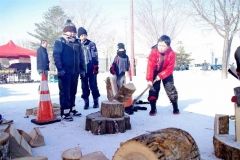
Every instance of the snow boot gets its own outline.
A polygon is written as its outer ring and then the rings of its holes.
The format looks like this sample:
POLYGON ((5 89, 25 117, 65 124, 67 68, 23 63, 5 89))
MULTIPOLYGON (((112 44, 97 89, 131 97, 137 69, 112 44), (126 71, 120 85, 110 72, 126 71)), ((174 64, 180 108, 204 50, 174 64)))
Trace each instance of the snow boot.
POLYGON ((84 99, 85 105, 84 103, 84 108, 85 110, 89 108, 89 99, 84 99))
POLYGON ((128 107, 125 107, 125 113, 129 114, 130 115, 134 114, 133 106, 132 105, 128 107))
POLYGON ((74 109, 74 110, 71 111, 72 115, 77 117, 81 117, 82 115, 82 114, 78 112, 78 111, 74 109))
POLYGON ((172 102, 173 108, 173 114, 180 114, 178 107, 178 103, 176 102, 172 102))
POLYGON ((70 114, 70 109, 61 109, 61 116, 62 120, 69 121, 73 121, 73 119, 70 114))
POLYGON ((150 101, 151 111, 150 109, 149 115, 151 116, 155 116, 157 112, 156 107, 156 101, 150 101))
POLYGON ((97 97, 95 100, 94 98, 94 103, 93 108, 99 108, 99 104, 98 99, 97 97))

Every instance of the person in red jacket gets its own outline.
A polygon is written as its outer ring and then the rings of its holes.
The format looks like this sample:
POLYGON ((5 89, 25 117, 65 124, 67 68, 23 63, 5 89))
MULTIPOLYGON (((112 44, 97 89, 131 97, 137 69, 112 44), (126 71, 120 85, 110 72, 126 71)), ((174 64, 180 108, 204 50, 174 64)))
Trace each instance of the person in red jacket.
POLYGON ((149 113, 149 115, 154 116, 157 112, 156 107, 156 103, 159 95, 161 83, 162 80, 164 88, 173 106, 173 114, 179 114, 178 103, 178 94, 174 84, 173 74, 175 63, 176 55, 170 46, 171 41, 170 37, 166 35, 162 35, 158 40, 157 45, 153 46, 150 54, 148 58, 148 61, 146 79, 150 88, 149 93, 148 100, 150 103, 151 109, 149 113))

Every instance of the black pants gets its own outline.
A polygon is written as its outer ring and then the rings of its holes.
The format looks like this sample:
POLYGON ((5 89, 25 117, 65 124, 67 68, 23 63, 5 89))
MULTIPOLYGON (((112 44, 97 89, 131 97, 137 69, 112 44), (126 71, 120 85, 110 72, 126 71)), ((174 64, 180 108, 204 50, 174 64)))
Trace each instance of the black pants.
POLYGON ((61 110, 69 109, 71 110, 75 105, 75 100, 77 91, 78 81, 79 74, 74 74, 66 73, 65 75, 61 76, 58 77, 59 93, 60 98, 60 102, 61 110))
POLYGON ((92 73, 88 73, 83 76, 81 76, 81 80, 82 96, 80 96, 84 99, 88 99, 88 98, 90 94, 90 89, 92 94, 93 99, 96 99, 101 96, 100 95, 97 84, 97 75, 92 73))
POLYGON ((174 82, 173 75, 171 75, 169 76, 163 80, 162 80, 156 81, 150 89, 149 91, 149 95, 148 98, 149 102, 156 102, 158 98, 161 86, 161 81, 163 82, 163 85, 166 92, 169 98, 172 103, 176 103, 178 99, 178 94, 176 89, 174 85, 174 82))

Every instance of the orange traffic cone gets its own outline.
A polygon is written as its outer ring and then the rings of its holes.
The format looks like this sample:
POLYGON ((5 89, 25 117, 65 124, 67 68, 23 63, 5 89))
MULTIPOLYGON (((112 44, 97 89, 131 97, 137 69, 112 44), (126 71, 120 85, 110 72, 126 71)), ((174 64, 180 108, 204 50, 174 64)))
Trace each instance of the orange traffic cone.
POLYGON ((54 114, 49 91, 47 79, 46 75, 43 72, 42 75, 42 79, 40 85, 40 98, 39 105, 37 113, 37 117, 36 119, 32 119, 31 122, 36 124, 41 125, 48 124, 61 121, 61 119, 57 119, 54 114))

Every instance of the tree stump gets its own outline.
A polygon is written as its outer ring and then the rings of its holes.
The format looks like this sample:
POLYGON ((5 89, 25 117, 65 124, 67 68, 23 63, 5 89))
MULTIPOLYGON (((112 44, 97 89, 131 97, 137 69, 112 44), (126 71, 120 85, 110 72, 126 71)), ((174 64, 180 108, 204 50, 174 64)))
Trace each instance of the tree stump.
POLYGON ((119 118, 124 116, 124 108, 123 103, 121 103, 117 101, 103 101, 101 104, 101 114, 103 117, 112 118, 119 118))
POLYGON ((65 160, 80 160, 82 156, 82 153, 79 147, 74 147, 76 148, 72 148, 67 150, 62 153, 62 159, 65 160))
POLYGON ((214 134, 213 138, 214 152, 216 157, 226 160, 240 159, 240 146, 236 139, 234 135, 230 135, 228 134, 229 130, 229 116, 227 115, 217 115, 215 116, 214 127, 214 134))
POLYGON ((81 157, 81 160, 108 160, 104 154, 102 152, 98 151, 96 152, 90 153, 81 157))
POLYGON ((136 89, 133 83, 129 83, 127 84, 123 84, 123 86, 122 86, 114 97, 114 99, 120 102, 123 102, 130 98, 131 98, 132 94, 134 93, 136 89))
POLYGON ((172 160, 200 160, 200 155, 198 147, 196 143, 189 133, 180 129, 174 128, 167 128, 160 130, 144 134, 129 140, 121 144, 120 148, 116 151, 114 155, 113 160, 124 160, 128 159, 135 160, 172 160))
POLYGON ((4 132, 0 132, 0 160, 10 160, 9 149, 9 139, 10 135, 9 134, 4 132))
POLYGON ((122 133, 126 131, 127 129, 131 129, 130 118, 128 115, 124 115, 123 117, 117 118, 113 118, 103 117, 100 112, 96 112, 86 116, 86 119, 85 130, 90 131, 94 134, 98 135, 105 134, 112 134, 120 132, 122 133))

